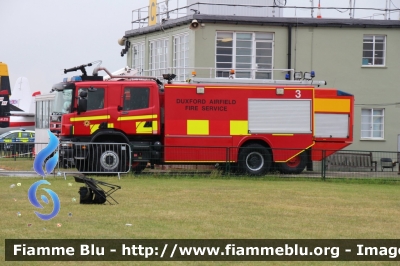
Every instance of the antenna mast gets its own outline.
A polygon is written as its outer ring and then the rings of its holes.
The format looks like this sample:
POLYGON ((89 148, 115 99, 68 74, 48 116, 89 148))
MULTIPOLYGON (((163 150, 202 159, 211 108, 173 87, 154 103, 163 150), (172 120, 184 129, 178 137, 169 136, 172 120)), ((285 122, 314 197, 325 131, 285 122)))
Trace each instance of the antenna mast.
POLYGON ((314 18, 314 1, 312 0, 310 0, 311 4, 311 18, 314 18))
POLYGON ((386 0, 385 16, 385 20, 389 20, 388 19, 390 20, 390 11, 389 13, 390 6, 390 0, 386 0))
POLYGON ((350 9, 349 13, 350 19, 354 19, 355 17, 355 8, 356 0, 352 1, 354 0, 350 0, 349 3, 349 11, 350 9))
POLYGON ((322 18, 321 14, 320 5, 320 0, 319 0, 318 5, 317 18, 322 18))

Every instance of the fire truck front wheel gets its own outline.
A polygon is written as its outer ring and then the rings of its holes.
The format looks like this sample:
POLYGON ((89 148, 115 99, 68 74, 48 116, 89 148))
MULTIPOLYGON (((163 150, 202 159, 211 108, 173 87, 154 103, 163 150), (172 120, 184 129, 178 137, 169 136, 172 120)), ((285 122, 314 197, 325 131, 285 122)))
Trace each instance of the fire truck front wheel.
POLYGON ((272 163, 270 150, 262 145, 255 143, 241 147, 239 154, 239 159, 238 164, 240 172, 251 175, 262 175, 267 173, 270 169, 272 163))
POLYGON ((279 163, 278 166, 281 173, 288 174, 298 174, 302 172, 306 166, 307 162, 307 154, 304 152, 302 152, 284 163, 279 163))
POLYGON ((115 145, 104 145, 100 146, 95 155, 95 160, 97 164, 96 170, 94 171, 99 172, 125 172, 126 170, 124 166, 124 162, 126 165, 126 159, 124 154, 121 150, 119 146, 115 145))

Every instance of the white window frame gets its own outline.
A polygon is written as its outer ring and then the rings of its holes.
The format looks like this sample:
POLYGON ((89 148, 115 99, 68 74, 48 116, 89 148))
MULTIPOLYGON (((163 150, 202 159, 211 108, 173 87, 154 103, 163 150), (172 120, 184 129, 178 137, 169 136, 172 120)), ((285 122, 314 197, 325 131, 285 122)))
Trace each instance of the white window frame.
POLYGON ((36 104, 36 112, 35 123, 35 127, 39 129, 49 129, 50 127, 50 114, 51 114, 50 110, 52 109, 53 101, 49 100, 44 100, 42 101, 37 101, 36 104))
POLYGON ((169 68, 168 61, 168 38, 165 38, 161 39, 151 40, 149 43, 149 70, 151 74, 150 75, 152 76, 161 77, 162 74, 167 72, 168 68, 169 68))
POLYGON ((145 46, 144 42, 139 42, 141 43, 136 43, 132 44, 132 68, 137 70, 138 71, 137 75, 144 75, 144 73, 143 73, 145 68, 144 61, 145 50, 145 46))
POLYGON ((385 109, 383 108, 362 108, 361 111, 361 139, 366 140, 383 140, 384 138, 384 127, 385 109), (381 118, 381 122, 380 123, 374 122, 375 118, 381 118), (374 132, 381 132, 380 137, 374 136, 374 132), (370 111, 370 114, 365 115, 362 110, 366 110, 370 111), (374 114, 374 110, 377 111, 382 111, 382 114, 374 114), (375 125, 380 125, 380 129, 374 129, 375 125), (367 137, 365 133, 369 133, 367 137), (369 127, 368 129, 365 127, 369 127))
POLYGON ((385 67, 386 65, 386 50, 387 36, 385 35, 380 35, 364 34, 363 36, 363 40, 362 61, 362 67, 385 67), (382 38, 383 36, 383 50, 378 49, 377 46, 381 43, 376 41, 377 37, 382 38), (383 54, 382 57, 377 57, 377 56, 376 52, 380 52, 380 50, 383 54), (382 59, 382 63, 380 64, 375 63, 375 61, 380 58, 382 59), (370 48, 366 49, 365 45, 369 45, 367 44, 372 44, 372 48, 370 48), (372 41, 370 41, 366 40, 366 37, 372 37, 372 41), (368 62, 368 59, 372 59, 371 63, 368 62))
POLYGON ((223 31, 217 31, 215 37, 215 78, 228 78, 229 76, 229 70, 234 68, 236 72, 236 78, 241 78, 239 73, 240 71, 247 72, 247 69, 236 69, 237 64, 241 64, 236 60, 242 56, 237 54, 237 47, 236 42, 237 38, 237 34, 252 34, 251 45, 251 69, 248 70, 251 72, 249 79, 256 79, 256 73, 267 72, 271 73, 271 79, 273 79, 274 59, 274 51, 275 33, 271 32, 245 32, 223 31), (262 42, 271 43, 271 48, 266 49, 271 49, 271 69, 262 69, 258 70, 256 61, 257 57, 256 53, 257 51, 256 46, 257 42, 262 42), (232 61, 230 62, 218 62, 218 55, 223 56, 229 54, 218 54, 218 48, 224 48, 222 47, 218 47, 218 33, 223 33, 232 34, 232 61), (256 33, 264 34, 262 33, 272 34, 272 40, 256 40, 256 33), (218 68, 219 63, 223 63, 228 64, 230 63, 231 67, 229 69, 225 68, 218 68), (217 72, 224 72, 222 77, 217 72))
POLYGON ((173 63, 174 73, 177 75, 176 80, 184 81, 188 78, 189 56, 189 36, 188 32, 183 34, 174 36, 173 41, 173 63))

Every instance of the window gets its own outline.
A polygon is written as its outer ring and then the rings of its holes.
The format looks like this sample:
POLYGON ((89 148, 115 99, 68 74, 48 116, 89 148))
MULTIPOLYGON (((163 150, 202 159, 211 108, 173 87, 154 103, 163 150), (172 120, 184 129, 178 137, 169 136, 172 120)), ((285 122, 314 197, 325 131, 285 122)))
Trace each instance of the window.
POLYGON ((362 109, 361 116, 361 138, 364 139, 383 139, 384 137, 384 109, 362 109))
POLYGON ((104 88, 92 88, 88 89, 86 88, 82 88, 80 89, 79 90, 79 95, 81 90, 85 90, 88 91, 87 102, 87 111, 94 110, 103 109, 104 107, 104 88))
POLYGON ((263 79, 272 79, 273 59, 273 51, 274 33, 267 33, 225 32, 217 32, 216 41, 216 77, 229 77, 229 73, 230 69, 235 69, 236 73, 236 78, 263 79))
POLYGON ((235 40, 236 47, 235 52, 236 50, 236 64, 234 64, 234 68, 237 71, 236 76, 238 78, 251 78, 251 70, 249 69, 253 68, 252 55, 253 55, 252 50, 253 52, 252 37, 252 33, 236 33, 236 42, 235 40), (248 69, 249 71, 238 70, 240 69, 248 69))
POLYGON ((133 44, 132 47, 132 68, 137 70, 138 71, 137 75, 143 75, 144 65, 144 43, 140 43, 136 44, 133 44))
POLYGON ((160 76, 164 73, 166 72, 166 68, 168 68, 168 40, 166 39, 161 39, 159 40, 151 41, 150 44, 150 54, 149 67, 152 76, 160 76))
POLYGON ((124 91, 124 95, 123 110, 125 111, 142 109, 150 107, 149 106, 149 88, 125 88, 124 91))
POLYGON ((71 107, 73 97, 71 96, 73 95, 72 88, 70 89, 65 89, 61 91, 55 91, 55 97, 52 108, 52 111, 58 113, 68 113, 71 111, 70 107, 71 107))
POLYGON ((50 127, 50 117, 52 106, 52 102, 48 100, 46 101, 37 101, 36 104, 35 128, 45 129, 50 127))
POLYGON ((385 60, 386 40, 386 36, 380 35, 364 35, 363 40, 363 52, 362 65, 365 66, 384 66, 385 64, 385 60))
POLYGON ((186 35, 182 35, 174 37, 174 47, 173 62, 174 72, 177 76, 176 80, 180 80, 182 81, 186 80, 188 73, 188 53, 189 49, 188 42, 188 34, 184 34, 186 35))
POLYGON ((216 77, 229 77, 229 70, 233 68, 233 33, 229 32, 217 32, 216 51, 216 77))
POLYGON ((35 123, 35 127, 38 128, 43 128, 42 122, 43 118, 43 114, 42 110, 43 106, 42 101, 37 101, 36 104, 36 108, 35 123))
POLYGON ((19 137, 19 132, 15 132, 13 133, 12 133, 6 136, 5 139, 15 139, 19 137))
POLYGON ((21 134, 21 138, 30 138, 30 135, 32 135, 28 132, 22 132, 21 134))
POLYGON ((49 125, 50 119, 50 101, 43 101, 43 128, 50 128, 50 123, 49 125))

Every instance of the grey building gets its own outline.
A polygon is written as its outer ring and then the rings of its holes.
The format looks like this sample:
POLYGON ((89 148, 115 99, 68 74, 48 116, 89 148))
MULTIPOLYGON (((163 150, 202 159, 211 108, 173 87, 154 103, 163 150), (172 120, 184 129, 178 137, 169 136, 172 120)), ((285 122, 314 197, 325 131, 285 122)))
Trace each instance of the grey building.
POLYGON ((244 6, 238 6, 244 14, 218 15, 216 10, 223 7, 219 5, 213 9, 185 8, 184 12, 173 17, 167 12, 158 12, 155 25, 149 26, 143 23, 146 19, 133 20, 140 25, 124 33, 125 48, 120 55, 126 55, 128 66, 138 69, 140 75, 160 76, 164 73, 176 73, 178 81, 192 77, 192 71, 196 71, 197 77, 228 78, 230 68, 236 70, 236 78, 245 79, 284 79, 286 73, 305 72, 316 71, 316 80, 327 80, 327 88, 332 87, 354 94, 355 100, 354 142, 347 149, 356 150, 397 151, 400 131, 400 102, 399 98, 400 68, 400 21, 396 20, 327 19, 307 18, 281 18, 281 13, 268 11, 269 16, 249 16, 244 6))

